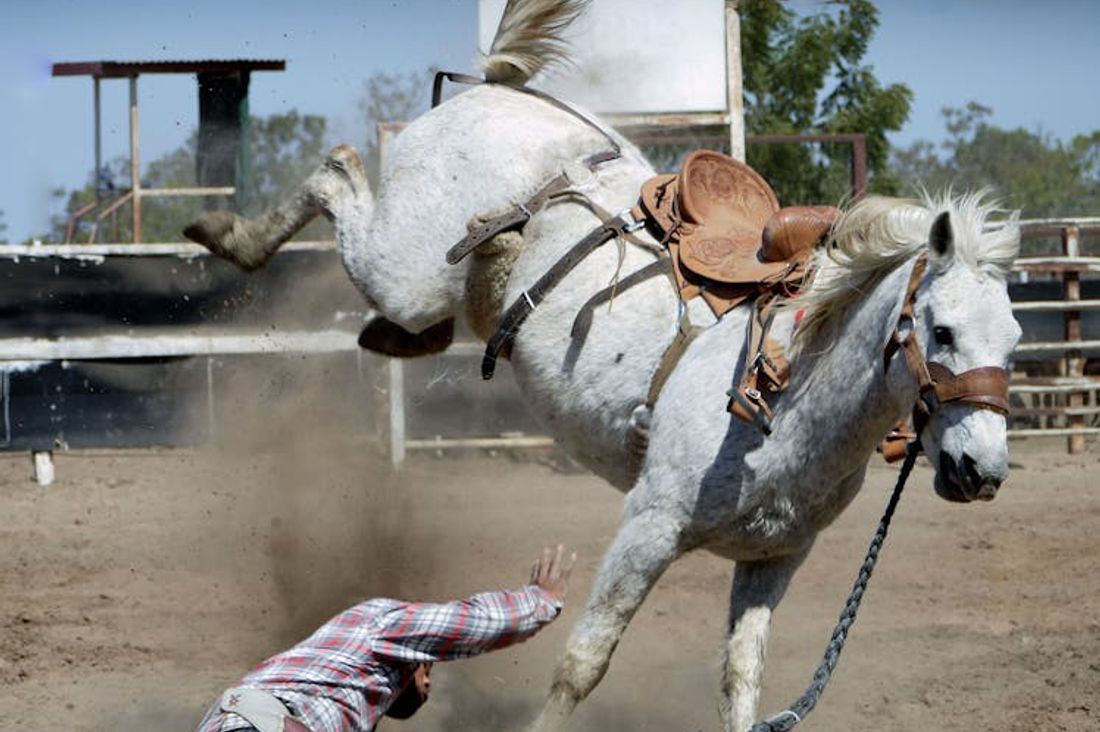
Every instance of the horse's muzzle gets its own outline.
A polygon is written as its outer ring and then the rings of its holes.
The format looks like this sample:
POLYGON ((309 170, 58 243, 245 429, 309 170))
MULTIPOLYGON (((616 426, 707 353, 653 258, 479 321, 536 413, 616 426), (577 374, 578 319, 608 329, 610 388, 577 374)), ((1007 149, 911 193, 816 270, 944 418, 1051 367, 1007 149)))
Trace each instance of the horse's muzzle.
POLYGON ((940 454, 939 466, 934 483, 935 492, 941 497, 952 502, 990 501, 994 498, 1001 483, 1000 478, 985 476, 981 474, 974 459, 964 452, 960 464, 944 449, 940 454))

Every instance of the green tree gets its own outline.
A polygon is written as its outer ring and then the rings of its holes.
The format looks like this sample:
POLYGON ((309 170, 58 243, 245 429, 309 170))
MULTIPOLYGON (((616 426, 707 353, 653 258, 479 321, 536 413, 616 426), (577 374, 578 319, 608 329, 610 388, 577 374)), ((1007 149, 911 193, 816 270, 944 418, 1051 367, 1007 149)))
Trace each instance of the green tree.
POLYGON ((251 125, 250 145, 251 167, 251 194, 247 214, 253 214, 276 204, 307 177, 322 161, 330 146, 327 131, 327 121, 323 116, 299 114, 295 109, 285 114, 253 119, 251 125))
POLYGON ((2 209, 0 209, 0 241, 3 241, 6 234, 7 229, 7 225, 4 219, 4 213, 2 209))
POLYGON ((950 186, 962 190, 990 187, 1007 207, 1020 209, 1024 217, 1033 218, 1096 215, 1100 210, 1100 129, 1088 135, 1079 135, 1066 144, 1045 134, 1018 129, 1006 130, 989 124, 992 109, 972 101, 963 108, 943 109, 947 138, 938 147, 926 140, 919 140, 906 148, 895 152, 893 164, 896 177, 909 181, 912 187, 922 186, 933 191, 950 186))
MULTIPOLYGON (((904 84, 881 85, 863 59, 878 22, 878 12, 869 0, 834 0, 826 10, 801 18, 778 0, 740 0, 745 123, 747 134, 862 133, 866 135, 870 190, 892 193, 899 187, 888 166, 890 146, 885 133, 900 129, 908 117, 913 92, 904 84)), ((837 202, 848 192, 850 147, 842 144, 803 145, 771 144, 749 146, 747 161, 771 183, 783 204, 837 202)))
POLYGON ((422 72, 390 73, 381 72, 373 74, 364 82, 362 94, 358 102, 361 118, 366 127, 363 161, 372 184, 376 188, 381 159, 381 153, 377 130, 378 123, 390 123, 409 122, 428 109, 430 102, 430 92, 436 68, 429 68, 422 72))
MULTIPOLYGON (((251 214, 272 205, 291 192, 324 157, 326 146, 326 118, 291 112, 252 119, 250 127, 251 191, 248 208, 244 213, 251 214)), ((142 200, 142 240, 149 242, 180 241, 182 229, 202 210, 203 199, 191 197, 149 197, 142 200)), ((142 177, 142 186, 146 188, 192 187, 196 185, 196 133, 192 134, 179 148, 150 162, 142 177)), ((51 229, 46 239, 63 242, 70 215, 96 198, 95 175, 90 173, 88 181, 82 188, 71 191, 60 189, 53 193, 62 209, 51 218, 51 229)), ((100 178, 102 204, 99 211, 128 187, 129 162, 120 158, 109 162, 100 178)), ((99 224, 98 241, 131 241, 132 237, 130 209, 124 206, 99 224)), ((300 239, 331 238, 331 229, 327 221, 317 220, 296 235, 300 239)), ((82 219, 73 237, 75 241, 87 241, 96 215, 94 211, 82 219)), ((222 199, 222 204, 231 208, 232 199, 222 199)))

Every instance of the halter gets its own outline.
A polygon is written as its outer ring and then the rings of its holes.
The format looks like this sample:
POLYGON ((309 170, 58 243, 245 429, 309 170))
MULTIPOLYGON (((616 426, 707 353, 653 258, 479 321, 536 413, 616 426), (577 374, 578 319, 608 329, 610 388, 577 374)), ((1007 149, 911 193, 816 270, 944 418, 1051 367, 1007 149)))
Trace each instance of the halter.
POLYGON ((884 350, 884 372, 888 372, 892 357, 899 349, 903 351, 908 369, 918 384, 919 395, 913 411, 913 422, 918 441, 929 419, 943 404, 956 403, 993 411, 1007 417, 1009 411, 1008 396, 1009 372, 1003 368, 990 366, 971 369, 957 375, 947 367, 934 361, 926 361, 915 333, 914 309, 917 291, 927 266, 927 257, 923 254, 918 257, 910 275, 901 312, 884 350))

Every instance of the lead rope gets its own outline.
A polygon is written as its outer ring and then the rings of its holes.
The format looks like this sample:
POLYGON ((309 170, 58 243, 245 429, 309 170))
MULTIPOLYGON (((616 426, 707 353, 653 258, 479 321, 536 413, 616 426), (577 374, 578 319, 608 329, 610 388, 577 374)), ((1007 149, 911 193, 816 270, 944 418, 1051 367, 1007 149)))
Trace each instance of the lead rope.
POLYGON ((804 693, 785 710, 752 726, 747 732, 786 732, 794 727, 812 711, 825 688, 838 661, 850 628, 854 624, 859 607, 902 492, 921 448, 919 441, 913 441, 907 447, 907 453, 892 494, 860 570, 856 581, 833 632, 823 658, 814 673, 812 681, 804 693))

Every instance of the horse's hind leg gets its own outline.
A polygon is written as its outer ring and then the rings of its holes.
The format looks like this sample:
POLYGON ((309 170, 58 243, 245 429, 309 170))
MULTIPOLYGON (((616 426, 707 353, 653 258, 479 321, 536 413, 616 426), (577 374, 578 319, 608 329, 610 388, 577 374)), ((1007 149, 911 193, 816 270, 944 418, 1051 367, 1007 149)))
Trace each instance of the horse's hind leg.
POLYGON ((754 723, 772 614, 785 592, 792 576, 806 555, 808 549, 801 554, 762 561, 738 562, 735 567, 731 596, 728 638, 725 651, 720 712, 725 732, 744 732, 754 723))
POLYGON ((582 616, 571 632, 566 651, 557 666, 548 700, 531 729, 542 732, 560 729, 577 704, 591 692, 606 672, 612 654, 627 625, 653 585, 672 561, 682 552, 680 541, 682 527, 668 514, 651 507, 625 519, 604 559, 582 616))
POLYGON ((185 236, 248 271, 258 269, 285 242, 320 213, 333 218, 340 203, 352 197, 370 198, 370 188, 360 159, 354 148, 346 145, 334 148, 319 167, 308 177, 288 199, 254 219, 248 219, 224 210, 204 213, 183 231, 185 236))

